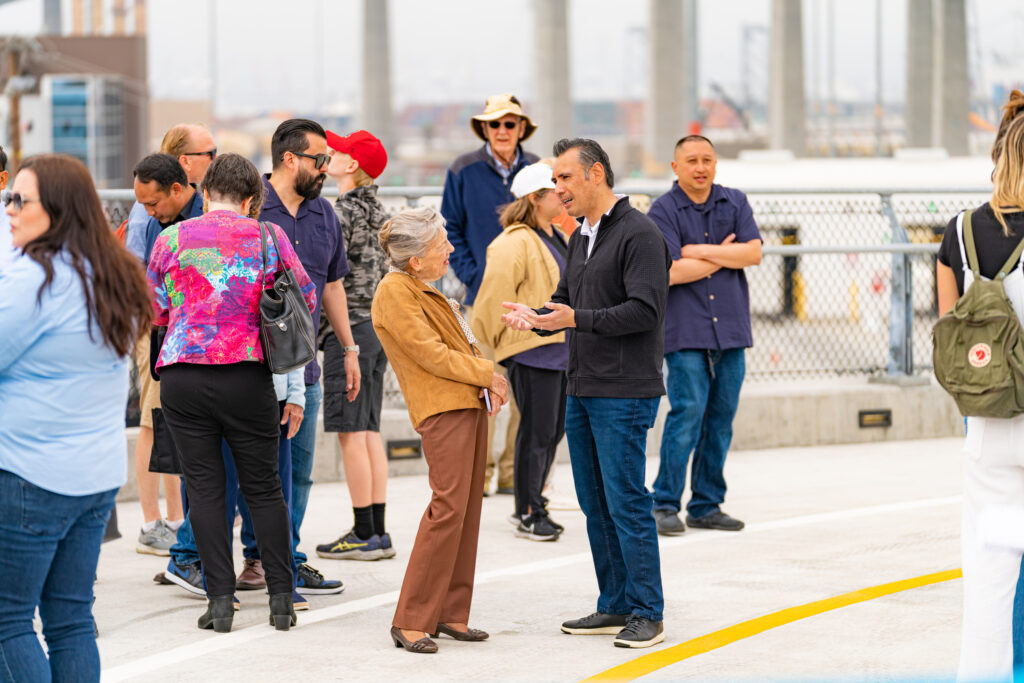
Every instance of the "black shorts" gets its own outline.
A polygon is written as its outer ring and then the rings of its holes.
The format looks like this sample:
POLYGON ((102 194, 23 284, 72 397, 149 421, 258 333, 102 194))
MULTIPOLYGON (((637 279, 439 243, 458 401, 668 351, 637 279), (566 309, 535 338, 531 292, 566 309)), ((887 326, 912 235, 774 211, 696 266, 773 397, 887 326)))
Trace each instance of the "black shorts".
POLYGON ((360 347, 359 360, 361 375, 361 388, 355 400, 351 403, 347 400, 345 388, 346 383, 342 345, 333 333, 328 335, 324 342, 323 391, 323 410, 324 432, 341 432, 380 431, 380 418, 382 406, 384 377, 387 366, 387 358, 369 320, 351 327, 354 341, 360 347))

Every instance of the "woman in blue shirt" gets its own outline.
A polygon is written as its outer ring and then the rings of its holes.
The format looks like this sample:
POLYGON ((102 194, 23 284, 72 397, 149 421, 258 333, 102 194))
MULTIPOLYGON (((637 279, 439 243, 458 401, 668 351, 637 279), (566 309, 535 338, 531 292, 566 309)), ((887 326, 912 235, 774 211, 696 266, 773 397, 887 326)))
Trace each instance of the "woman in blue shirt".
POLYGON ((23 255, 0 273, 0 434, 0 670, 18 681, 99 681, 100 665, 91 611, 92 589, 102 537, 117 491, 127 478, 124 414, 129 382, 127 355, 142 331, 148 329, 152 313, 144 272, 134 258, 118 244, 108 224, 89 173, 81 161, 62 155, 42 155, 25 160, 4 203, 11 223, 12 242, 23 255), (45 654, 33 629, 33 616, 38 606, 49 657, 45 654))

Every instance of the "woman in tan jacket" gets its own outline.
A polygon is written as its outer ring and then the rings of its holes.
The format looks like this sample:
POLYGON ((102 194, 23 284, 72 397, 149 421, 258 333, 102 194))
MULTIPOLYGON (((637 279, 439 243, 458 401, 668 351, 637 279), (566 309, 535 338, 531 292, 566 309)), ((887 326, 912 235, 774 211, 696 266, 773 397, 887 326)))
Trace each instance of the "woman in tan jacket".
POLYGON ((515 510, 510 520, 516 525, 515 536, 536 541, 556 541, 564 528, 549 518, 542 491, 564 431, 566 400, 566 370, 568 362, 568 331, 542 337, 531 331, 519 331, 505 326, 501 319, 503 301, 521 302, 541 307, 555 291, 564 266, 567 250, 566 240, 553 221, 564 209, 554 189, 552 168, 542 162, 522 168, 513 180, 511 190, 516 200, 504 208, 500 218, 504 231, 488 246, 485 273, 477 295, 473 328, 483 343, 494 348, 496 361, 505 366, 521 415, 515 446, 514 468, 515 510))
POLYGON ((379 238, 393 270, 378 284, 371 308, 372 323, 401 387, 412 422, 421 437, 433 495, 421 522, 405 575, 391 633, 396 646, 418 653, 434 653, 438 645, 426 635, 443 633, 458 640, 481 641, 489 634, 467 626, 472 596, 482 500, 488 415, 495 415, 508 398, 508 381, 494 373, 493 363, 481 357, 473 333, 458 310, 459 305, 430 286, 448 270, 448 257, 452 250, 441 216, 431 208, 405 210, 383 225, 379 238))

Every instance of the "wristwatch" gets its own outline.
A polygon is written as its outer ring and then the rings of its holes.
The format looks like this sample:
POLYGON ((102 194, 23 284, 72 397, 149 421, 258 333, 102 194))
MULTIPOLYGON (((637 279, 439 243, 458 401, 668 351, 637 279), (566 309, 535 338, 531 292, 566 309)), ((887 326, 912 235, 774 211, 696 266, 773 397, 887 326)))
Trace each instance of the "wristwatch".
POLYGON ((349 346, 344 346, 343 349, 344 352, 347 353, 351 352, 357 355, 359 354, 360 347, 357 345, 353 345, 349 346))

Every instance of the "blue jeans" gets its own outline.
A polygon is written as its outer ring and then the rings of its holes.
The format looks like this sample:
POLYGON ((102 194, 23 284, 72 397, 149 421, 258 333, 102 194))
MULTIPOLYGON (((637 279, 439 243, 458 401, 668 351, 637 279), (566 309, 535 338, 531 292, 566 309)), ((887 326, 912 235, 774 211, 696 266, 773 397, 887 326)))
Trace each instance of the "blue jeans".
POLYGON ((303 520, 312 484, 311 476, 313 467, 318 417, 323 395, 320 384, 306 385, 305 399, 306 403, 304 413, 305 417, 299 430, 291 441, 292 459, 291 482, 292 490, 289 508, 292 530, 292 544, 295 566, 306 562, 307 556, 298 550, 300 539, 299 531, 303 520))
POLYGON ((42 489, 12 473, 0 469, 0 682, 39 681, 100 681, 100 665, 92 614, 93 586, 103 534, 114 502, 117 489, 84 496, 65 496, 42 489), (44 653, 33 627, 33 617, 38 606, 49 656, 44 653))
POLYGON ((662 621, 664 605, 656 524, 652 515, 652 499, 645 485, 646 437, 656 417, 659 398, 601 398, 568 396, 565 427, 578 501, 587 520, 587 529, 600 593, 596 611, 612 614, 633 614, 655 621, 662 621))
POLYGON ((660 452, 660 468, 653 486, 655 509, 679 512, 686 483, 687 467, 691 452, 693 453, 691 497, 687 505, 687 513, 696 519, 718 512, 725 496, 726 486, 723 470, 733 431, 732 425, 745 372, 745 349, 722 350, 683 350, 670 353, 665 356, 668 367, 667 390, 671 409, 666 419, 660 452))

